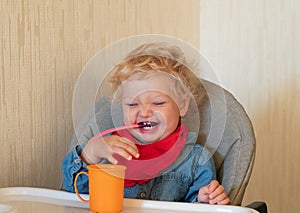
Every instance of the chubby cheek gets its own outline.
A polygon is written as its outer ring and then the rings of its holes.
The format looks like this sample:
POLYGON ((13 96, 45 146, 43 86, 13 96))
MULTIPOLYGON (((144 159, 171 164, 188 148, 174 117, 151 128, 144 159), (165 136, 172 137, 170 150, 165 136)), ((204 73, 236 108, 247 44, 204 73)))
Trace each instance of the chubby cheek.
POLYGON ((177 128, 179 121, 179 117, 177 118, 178 117, 173 117, 172 119, 167 121, 167 127, 168 127, 167 129, 169 133, 172 133, 177 128))
POLYGON ((162 128, 164 129, 164 134, 165 136, 171 134, 177 128, 179 120, 179 116, 177 114, 173 114, 168 112, 161 112, 160 111, 159 116, 160 114, 159 119, 161 127, 162 128))
POLYGON ((126 109, 126 110, 123 111, 123 117, 125 126, 126 125, 130 125, 135 123, 136 122, 137 114, 137 113, 131 110, 126 109))

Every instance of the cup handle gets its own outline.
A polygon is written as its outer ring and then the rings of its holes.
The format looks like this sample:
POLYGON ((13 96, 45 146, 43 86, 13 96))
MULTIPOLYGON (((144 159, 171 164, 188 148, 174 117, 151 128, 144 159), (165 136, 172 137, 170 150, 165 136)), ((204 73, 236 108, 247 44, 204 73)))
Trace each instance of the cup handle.
POLYGON ((81 197, 78 191, 77 186, 77 180, 79 176, 79 175, 83 174, 88 176, 88 173, 84 171, 80 171, 82 172, 77 173, 75 177, 74 184, 75 192, 78 198, 83 202, 89 202, 89 200, 86 200, 81 197))

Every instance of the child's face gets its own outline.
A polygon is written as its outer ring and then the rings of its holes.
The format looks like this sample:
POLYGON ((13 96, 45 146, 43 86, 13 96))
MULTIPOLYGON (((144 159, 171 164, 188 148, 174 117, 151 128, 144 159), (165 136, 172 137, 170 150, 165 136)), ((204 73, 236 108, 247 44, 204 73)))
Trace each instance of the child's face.
POLYGON ((131 134, 140 140, 146 143, 151 143, 162 139, 174 132, 178 125, 180 117, 184 115, 186 112, 188 105, 187 103, 181 103, 177 104, 179 101, 174 97, 172 98, 170 94, 170 84, 163 79, 155 78, 156 79, 138 80, 131 80, 124 84, 122 90, 122 102, 124 117, 124 121, 125 125, 138 124, 144 122, 151 122, 151 127, 138 128, 130 130, 131 134))

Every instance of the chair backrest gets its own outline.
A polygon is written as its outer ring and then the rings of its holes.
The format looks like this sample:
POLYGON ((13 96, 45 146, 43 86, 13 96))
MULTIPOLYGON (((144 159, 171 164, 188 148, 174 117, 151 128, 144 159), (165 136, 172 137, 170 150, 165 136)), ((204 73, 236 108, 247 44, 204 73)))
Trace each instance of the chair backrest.
MULTIPOLYGON (((253 128, 250 120, 241 104, 227 91, 221 87, 208 81, 203 80, 202 82, 209 98, 207 102, 199 109, 200 123, 198 142, 210 150, 213 155, 217 172, 217 179, 224 187, 233 205, 240 205, 242 201, 253 167, 255 152, 255 138, 253 128)), ((88 139, 97 133, 114 127, 111 114, 111 103, 103 97, 97 104, 94 109, 81 123, 76 129, 77 138, 74 134, 72 141, 72 145, 86 143, 88 139)), ((113 117, 122 117, 122 114, 113 117)))
POLYGON ((202 81, 210 100, 200 109, 201 124, 199 134, 199 142, 208 148, 213 154, 217 172, 217 178, 224 187, 233 205, 240 205, 242 201, 252 170, 254 162, 256 143, 255 136, 252 124, 244 108, 235 98, 232 94, 223 88, 215 84, 208 81, 202 81))

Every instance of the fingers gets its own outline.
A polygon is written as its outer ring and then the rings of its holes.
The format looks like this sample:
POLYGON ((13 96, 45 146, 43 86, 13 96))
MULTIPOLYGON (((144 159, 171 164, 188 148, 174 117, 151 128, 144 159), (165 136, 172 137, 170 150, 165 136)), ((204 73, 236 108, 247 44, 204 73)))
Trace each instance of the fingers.
POLYGON ((117 136, 108 136, 102 138, 105 140, 100 142, 106 144, 107 148, 106 149, 106 153, 104 153, 102 152, 104 156, 103 157, 109 160, 111 163, 116 164, 118 163, 116 159, 112 156, 115 154, 117 154, 124 158, 131 161, 132 157, 138 158, 139 156, 138 150, 136 146, 133 142, 126 138, 117 136))
POLYGON ((120 140, 123 142, 125 142, 121 144, 121 148, 122 147, 133 156, 136 158, 140 157, 139 156, 138 149, 134 143, 128 139, 123 137, 120 137, 120 140))
POLYGON ((212 204, 219 204, 224 205, 229 203, 230 201, 230 199, 228 198, 223 186, 218 183, 218 181, 214 180, 209 184, 209 189, 210 193, 208 197, 209 197, 209 203, 212 204))
POLYGON ((112 138, 114 139, 110 142, 108 142, 112 152, 111 154, 116 153, 114 154, 118 154, 124 158, 131 161, 132 157, 138 158, 139 156, 138 150, 135 144, 126 138, 122 137, 118 137, 116 138, 112 138))
POLYGON ((110 154, 107 158, 107 160, 113 164, 117 164, 119 162, 111 155, 110 154))
POLYGON ((208 202, 209 200, 209 185, 203 187, 199 190, 198 195, 198 201, 201 202, 208 202))
POLYGON ((225 191, 223 186, 219 184, 219 182, 215 180, 214 180, 209 184, 201 188, 198 193, 198 201, 203 202, 207 202, 210 204, 216 204, 225 205, 230 203, 230 200, 227 195, 225 191))
POLYGON ((139 156, 138 150, 135 144, 131 141, 129 139, 114 135, 110 135, 112 136, 108 136, 102 137, 92 141, 89 141, 84 148, 81 155, 82 160, 88 164, 98 163, 101 159, 105 158, 111 162, 111 163, 116 164, 118 163, 117 159, 112 155, 117 154, 126 159, 131 160, 132 158, 133 157, 138 158, 139 156))
POLYGON ((220 185, 218 181, 214 180, 209 184, 209 194, 210 192, 209 198, 212 199, 213 199, 223 192, 224 192, 224 187, 221 185, 220 185))
POLYGON ((230 203, 230 199, 226 196, 228 195, 225 195, 226 198, 217 202, 217 204, 222 205, 226 205, 230 203))
POLYGON ((209 203, 212 204, 217 204, 224 205, 229 204, 230 200, 227 196, 225 192, 222 193, 218 195, 218 196, 213 199, 209 199, 209 203))

